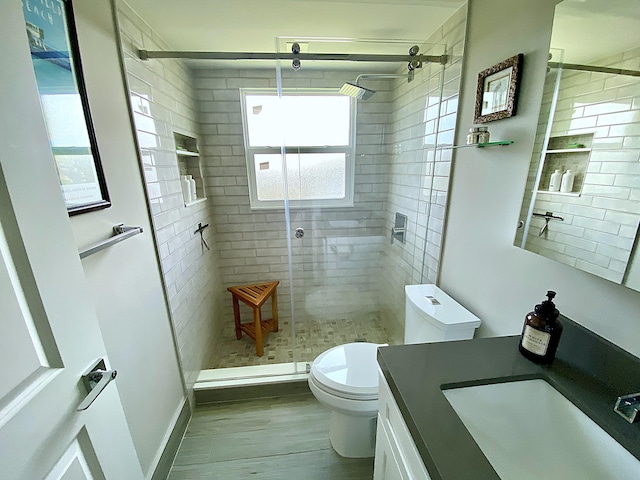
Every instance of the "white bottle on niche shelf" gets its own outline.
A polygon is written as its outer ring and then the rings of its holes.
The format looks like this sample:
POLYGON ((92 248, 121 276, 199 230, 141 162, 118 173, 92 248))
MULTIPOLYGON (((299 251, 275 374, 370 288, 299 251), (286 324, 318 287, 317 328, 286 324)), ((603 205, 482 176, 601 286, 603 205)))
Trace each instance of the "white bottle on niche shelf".
POLYGON ((184 203, 187 203, 191 201, 191 195, 192 197, 191 188, 191 184, 188 179, 186 175, 182 175, 181 178, 181 185, 184 203))
POLYGON ((572 192, 575 177, 575 173, 568 169, 562 177, 560 189, 561 193, 567 193, 572 192))
POLYGON ((554 173, 551 176, 549 186, 549 191, 555 192, 559 191, 561 187, 562 175, 561 171, 557 168, 554 173))
POLYGON ((187 177, 191 187, 191 201, 195 201, 197 198, 196 183, 194 179, 193 180, 192 175, 187 175, 187 177))

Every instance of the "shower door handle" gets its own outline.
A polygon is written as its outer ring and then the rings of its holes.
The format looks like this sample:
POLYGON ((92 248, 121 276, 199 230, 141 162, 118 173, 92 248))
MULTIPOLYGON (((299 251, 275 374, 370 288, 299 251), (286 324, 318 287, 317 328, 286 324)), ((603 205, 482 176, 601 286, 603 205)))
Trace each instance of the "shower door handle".
POLYGON ((304 229, 302 228, 296 228, 295 231, 295 237, 298 238, 302 238, 304 235, 304 229))

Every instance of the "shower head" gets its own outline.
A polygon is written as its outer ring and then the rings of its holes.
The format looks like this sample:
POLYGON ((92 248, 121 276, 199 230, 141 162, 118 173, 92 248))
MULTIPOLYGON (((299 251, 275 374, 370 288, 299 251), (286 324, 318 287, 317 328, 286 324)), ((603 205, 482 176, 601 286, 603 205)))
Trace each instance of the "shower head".
POLYGON ((362 100, 366 100, 375 94, 375 91, 366 88, 350 82, 346 82, 339 91, 339 93, 345 95, 358 99, 362 100))
POLYGON ((373 90, 357 85, 361 79, 383 79, 406 78, 409 83, 413 78, 410 71, 408 74, 362 74, 357 77, 355 83, 346 82, 339 91, 338 93, 362 100, 366 100, 372 97, 376 92, 373 90))

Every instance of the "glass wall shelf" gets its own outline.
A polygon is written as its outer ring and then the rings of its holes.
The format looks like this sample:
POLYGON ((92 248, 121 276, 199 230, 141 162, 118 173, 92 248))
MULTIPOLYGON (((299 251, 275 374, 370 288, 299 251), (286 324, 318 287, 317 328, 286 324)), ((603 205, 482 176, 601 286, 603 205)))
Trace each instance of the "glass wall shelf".
POLYGON ((448 147, 441 147, 444 148, 450 148, 454 149, 463 148, 470 148, 472 147, 481 148, 499 146, 504 146, 509 145, 515 142, 511 140, 504 140, 506 141, 487 142, 475 144, 455 145, 448 147))

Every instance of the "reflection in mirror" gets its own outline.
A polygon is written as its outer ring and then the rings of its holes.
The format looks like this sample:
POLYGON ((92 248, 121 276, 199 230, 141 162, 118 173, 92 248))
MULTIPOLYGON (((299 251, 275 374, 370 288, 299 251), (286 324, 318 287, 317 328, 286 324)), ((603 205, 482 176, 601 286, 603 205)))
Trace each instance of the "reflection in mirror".
POLYGON ((516 231, 515 245, 636 290, 640 290, 640 260, 634 259, 640 216, 640 59, 639 18, 633 18, 634 9, 630 2, 616 0, 612 9, 610 0, 590 0, 578 6, 574 3, 564 1, 557 6, 552 39, 552 47, 545 84, 540 117, 521 212, 521 227, 516 231), (589 39, 594 44, 569 42, 567 38, 589 39), (629 8, 624 19, 617 15, 625 2, 629 8), (620 21, 631 28, 630 19, 635 26, 630 30, 621 29, 620 21), (594 20, 598 22, 598 28, 592 28, 594 20), (589 33, 580 33, 583 26, 589 33))

